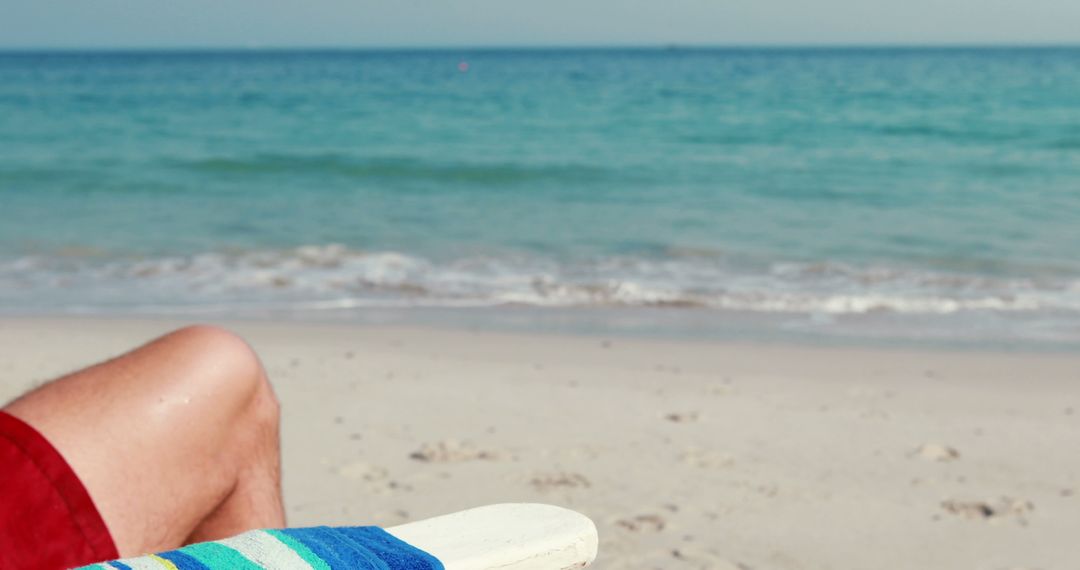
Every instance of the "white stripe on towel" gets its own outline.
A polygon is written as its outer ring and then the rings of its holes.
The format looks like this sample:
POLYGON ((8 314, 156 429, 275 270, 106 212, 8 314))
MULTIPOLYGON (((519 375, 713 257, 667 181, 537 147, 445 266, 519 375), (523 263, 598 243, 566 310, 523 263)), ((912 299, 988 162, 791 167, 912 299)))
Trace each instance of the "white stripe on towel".
POLYGON ((273 535, 262 530, 254 530, 226 539, 216 542, 235 550, 246 558, 268 570, 315 570, 301 556, 273 535))

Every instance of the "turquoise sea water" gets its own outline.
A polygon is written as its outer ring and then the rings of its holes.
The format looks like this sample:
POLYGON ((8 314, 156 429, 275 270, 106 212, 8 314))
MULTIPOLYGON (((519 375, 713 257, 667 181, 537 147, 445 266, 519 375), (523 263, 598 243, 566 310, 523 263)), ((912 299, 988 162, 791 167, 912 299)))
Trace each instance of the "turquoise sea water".
POLYGON ((366 52, 0 53, 0 313, 146 313, 361 318, 370 311, 444 310, 466 315, 492 307, 523 308, 539 322, 576 314, 603 323, 693 323, 692 328, 865 338, 1080 344, 1080 49, 951 49, 622 50, 366 52))

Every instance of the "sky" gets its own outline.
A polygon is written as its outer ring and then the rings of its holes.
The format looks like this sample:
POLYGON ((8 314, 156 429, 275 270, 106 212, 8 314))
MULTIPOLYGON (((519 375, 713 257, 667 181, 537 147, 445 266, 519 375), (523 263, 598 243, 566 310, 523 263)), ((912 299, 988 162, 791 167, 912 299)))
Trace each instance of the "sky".
POLYGON ((1080 44, 1080 0, 530 0, 112 0, 0 0, 0 48, 400 47, 697 45, 1036 44, 1080 44))

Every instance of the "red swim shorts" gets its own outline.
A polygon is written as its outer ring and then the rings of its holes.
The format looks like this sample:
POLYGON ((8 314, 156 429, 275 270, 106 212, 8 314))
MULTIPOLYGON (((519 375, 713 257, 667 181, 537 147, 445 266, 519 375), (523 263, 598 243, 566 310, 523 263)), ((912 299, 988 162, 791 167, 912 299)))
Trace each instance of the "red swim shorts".
POLYGON ((86 489, 62 456, 39 432, 19 419, 0 410, 0 570, 50 570, 68 568, 118 558, 118 553, 106 526, 86 489))

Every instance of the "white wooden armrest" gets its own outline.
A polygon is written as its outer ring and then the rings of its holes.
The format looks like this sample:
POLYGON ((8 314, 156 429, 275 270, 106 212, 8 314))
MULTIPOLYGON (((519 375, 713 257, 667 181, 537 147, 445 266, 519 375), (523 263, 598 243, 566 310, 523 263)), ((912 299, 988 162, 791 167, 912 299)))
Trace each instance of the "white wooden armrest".
POLYGON ((388 528, 387 532, 431 554, 440 560, 447 570, 558 570, 586 567, 596 558, 598 535, 594 524, 588 517, 571 510, 550 505, 521 503, 490 505, 388 528))

